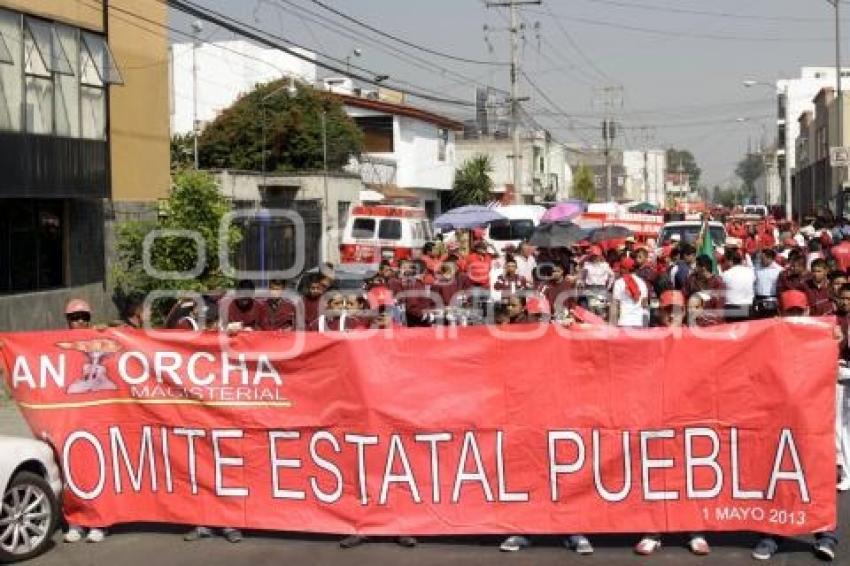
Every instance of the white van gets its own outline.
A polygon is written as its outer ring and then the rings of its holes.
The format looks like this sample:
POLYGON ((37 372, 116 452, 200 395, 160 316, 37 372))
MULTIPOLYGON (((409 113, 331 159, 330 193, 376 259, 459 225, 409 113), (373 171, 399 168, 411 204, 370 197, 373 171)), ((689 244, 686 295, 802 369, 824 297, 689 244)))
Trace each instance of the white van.
POLYGON ((508 246, 518 247, 522 241, 529 239, 535 229, 540 223, 547 209, 538 205, 507 205, 492 209, 506 218, 503 220, 498 220, 489 223, 484 234, 485 240, 494 246, 500 253, 508 246))
POLYGON ((384 260, 392 260, 396 261, 413 257, 429 241, 433 239, 432 227, 423 208, 402 206, 378 205, 360 205, 353 207, 342 236, 340 247, 340 264, 377 264, 384 260))

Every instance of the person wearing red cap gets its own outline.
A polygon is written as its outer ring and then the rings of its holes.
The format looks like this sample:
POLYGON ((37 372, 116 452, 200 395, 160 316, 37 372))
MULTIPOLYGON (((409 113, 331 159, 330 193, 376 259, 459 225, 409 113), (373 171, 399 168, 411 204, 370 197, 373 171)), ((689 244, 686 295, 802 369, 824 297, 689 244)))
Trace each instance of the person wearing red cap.
POLYGON ((797 290, 788 290, 781 293, 780 298, 780 304, 782 316, 807 316, 809 311, 809 304, 807 296, 803 291, 797 290))
POLYGON ((477 241, 473 247, 473 252, 468 255, 466 259, 466 273, 472 286, 478 287, 489 290, 490 284, 490 273, 492 265, 492 256, 488 253, 487 244, 483 241, 477 241))
POLYGON ((91 320, 92 310, 88 302, 78 298, 70 300, 66 305, 64 312, 67 325, 69 329, 87 329, 91 328, 91 320))
POLYGON ((680 327, 684 326, 686 315, 686 307, 687 303, 684 294, 680 291, 673 290, 663 291, 660 297, 659 304, 660 313, 659 318, 660 326, 669 328, 672 327, 680 327))

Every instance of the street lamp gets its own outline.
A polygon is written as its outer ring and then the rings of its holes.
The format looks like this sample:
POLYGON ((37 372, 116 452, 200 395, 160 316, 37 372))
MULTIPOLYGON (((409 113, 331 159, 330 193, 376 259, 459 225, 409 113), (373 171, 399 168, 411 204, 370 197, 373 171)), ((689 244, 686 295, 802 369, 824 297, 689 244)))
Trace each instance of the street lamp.
POLYGON ((350 76, 350 68, 351 64, 350 63, 352 55, 356 58, 362 57, 363 51, 359 48, 354 48, 351 53, 346 56, 346 72, 347 76, 350 76))
POLYGON ((199 124, 198 121, 198 97, 197 93, 198 87, 197 67, 196 52, 200 42, 199 36, 203 29, 203 23, 199 20, 194 20, 191 25, 193 35, 192 56, 193 92, 192 90, 193 104, 193 152, 194 166, 195 170, 199 170, 198 143, 199 124))
MULTIPOLYGON (((841 0, 826 0, 829 4, 833 6, 835 11, 835 61, 836 83, 836 98, 837 132, 837 145, 842 148, 845 144, 843 137, 843 131, 844 127, 843 120, 842 70, 841 63, 840 19, 840 8, 841 0)), ((842 187, 844 167, 839 169, 838 188, 842 187)))

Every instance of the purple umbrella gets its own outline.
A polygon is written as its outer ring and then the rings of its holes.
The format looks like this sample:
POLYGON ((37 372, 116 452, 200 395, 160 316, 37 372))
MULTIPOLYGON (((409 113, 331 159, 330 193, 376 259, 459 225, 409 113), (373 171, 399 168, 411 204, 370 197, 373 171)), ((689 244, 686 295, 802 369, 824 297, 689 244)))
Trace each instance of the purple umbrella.
POLYGON ((546 211, 541 220, 543 222, 554 222, 572 220, 587 210, 584 202, 576 200, 558 202, 551 208, 546 211))

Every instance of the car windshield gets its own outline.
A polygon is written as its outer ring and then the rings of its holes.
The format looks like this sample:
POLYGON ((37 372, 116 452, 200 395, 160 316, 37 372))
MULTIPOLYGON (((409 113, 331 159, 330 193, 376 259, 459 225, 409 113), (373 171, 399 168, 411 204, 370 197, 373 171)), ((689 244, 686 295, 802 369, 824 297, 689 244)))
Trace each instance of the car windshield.
POLYGON ((531 236, 534 229, 534 224, 532 220, 528 219, 518 219, 514 220, 503 220, 495 221, 490 224, 489 239, 496 241, 506 241, 523 240, 527 239, 531 236))
MULTIPOLYGON (((660 240, 662 242, 670 241, 674 235, 678 235, 680 241, 693 244, 697 242, 701 229, 701 225, 686 225, 682 226, 668 226, 663 228, 661 233, 660 240)), ((709 228, 713 243, 716 245, 724 245, 726 236, 725 229, 721 226, 710 226, 709 228)))

